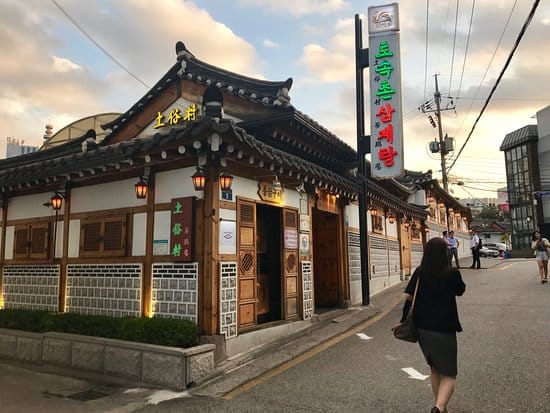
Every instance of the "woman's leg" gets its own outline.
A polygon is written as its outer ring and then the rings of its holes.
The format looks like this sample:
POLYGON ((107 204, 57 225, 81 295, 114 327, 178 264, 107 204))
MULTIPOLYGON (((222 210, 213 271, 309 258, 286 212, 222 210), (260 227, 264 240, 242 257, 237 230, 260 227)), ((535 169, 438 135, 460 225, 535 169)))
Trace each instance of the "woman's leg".
POLYGON ((545 280, 547 280, 548 276, 548 260, 542 261, 543 263, 543 275, 545 280))
POLYGON ((544 261, 540 260, 537 260, 538 270, 539 268, 539 273, 541 281, 544 279, 544 261))
POLYGON ((439 388, 436 400, 436 405, 441 412, 446 411, 447 405, 454 391, 456 383, 456 377, 452 377, 440 375, 440 379, 439 388))
POLYGON ((430 372, 430 379, 432 390, 434 394, 434 398, 436 404, 438 402, 437 401, 439 390, 441 377, 434 368, 430 366, 431 371, 430 372))

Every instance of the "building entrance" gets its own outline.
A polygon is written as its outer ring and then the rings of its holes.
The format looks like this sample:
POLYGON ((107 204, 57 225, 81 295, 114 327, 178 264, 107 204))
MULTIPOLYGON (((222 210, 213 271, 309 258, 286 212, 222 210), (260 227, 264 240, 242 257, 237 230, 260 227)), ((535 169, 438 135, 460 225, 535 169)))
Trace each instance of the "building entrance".
POLYGON ((324 307, 340 307, 341 274, 340 251, 340 244, 338 235, 339 225, 339 215, 325 212, 314 209, 312 217, 313 238, 312 242, 313 246, 314 293, 314 299, 316 308, 320 309, 324 307))
POLYGON ((281 304, 282 299, 281 290, 281 208, 268 205, 257 204, 256 208, 257 220, 257 241, 256 245, 257 251, 257 278, 256 282, 257 296, 256 316, 258 324, 282 319, 281 304))

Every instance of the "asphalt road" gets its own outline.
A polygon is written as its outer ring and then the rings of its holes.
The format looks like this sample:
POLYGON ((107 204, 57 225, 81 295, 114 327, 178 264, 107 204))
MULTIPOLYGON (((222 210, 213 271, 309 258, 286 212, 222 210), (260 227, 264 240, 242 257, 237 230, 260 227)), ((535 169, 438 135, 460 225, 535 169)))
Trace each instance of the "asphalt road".
MULTIPOLYGON (((536 264, 533 260, 510 260, 490 269, 474 270, 467 269, 461 270, 467 286, 466 294, 459 299, 459 312, 464 330, 459 336, 459 371, 457 388, 449 406, 450 412, 550 412, 550 286, 538 283, 536 264)), ((433 404, 429 380, 412 379, 402 368, 413 368, 422 375, 427 375, 429 370, 417 345, 394 340, 388 329, 400 318, 400 308, 396 308, 388 316, 361 332, 372 338, 366 340, 354 335, 265 381, 260 380, 256 386, 230 400, 202 397, 168 401, 142 410, 149 412, 203 411, 306 412, 428 412, 433 404)))
MULTIPOLYGON (((429 370, 417 345, 396 341, 389 330, 400 317, 401 308, 395 308, 385 317, 368 323, 365 329, 344 339, 323 345, 282 368, 260 377, 221 398, 193 396, 187 393, 176 394, 148 389, 131 389, 95 386, 85 381, 39 373, 0 363, 0 412, 186 412, 428 412, 433 404, 428 375, 429 370), (80 401, 70 397, 90 389, 108 395, 91 401, 80 401), (419 378, 413 379, 403 368, 410 368, 419 378), (176 395, 181 398, 158 402, 176 395)), ((539 284, 535 260, 507 260, 491 268, 479 270, 462 269, 467 288, 465 295, 458 299, 460 318, 465 331, 459 335, 459 371, 457 388, 449 407, 450 412, 550 412, 550 284, 539 284)))

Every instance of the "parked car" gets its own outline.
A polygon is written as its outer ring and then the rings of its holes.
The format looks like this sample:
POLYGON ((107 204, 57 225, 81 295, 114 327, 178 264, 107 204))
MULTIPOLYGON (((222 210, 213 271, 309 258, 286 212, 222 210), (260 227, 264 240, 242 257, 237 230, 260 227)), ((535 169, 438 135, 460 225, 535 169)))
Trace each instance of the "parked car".
POLYGON ((484 246, 490 249, 494 249, 500 251, 498 252, 503 252, 507 251, 507 248, 505 244, 503 243, 487 242, 483 242, 483 246, 484 246))
POLYGON ((481 257, 491 257, 495 258, 500 256, 500 254, 499 250, 495 249, 488 248, 487 246, 483 245, 479 251, 480 258, 481 257))

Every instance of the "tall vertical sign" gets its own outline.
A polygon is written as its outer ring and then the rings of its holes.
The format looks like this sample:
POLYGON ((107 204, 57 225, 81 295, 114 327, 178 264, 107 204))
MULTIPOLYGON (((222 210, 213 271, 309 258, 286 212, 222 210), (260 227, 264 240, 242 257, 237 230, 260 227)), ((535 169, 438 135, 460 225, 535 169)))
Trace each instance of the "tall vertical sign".
POLYGON ((381 179, 397 177, 403 174, 403 134, 402 119, 399 26, 398 3, 393 3, 388 5, 372 7, 368 7, 369 49, 371 141, 371 171, 372 177, 381 179))
POLYGON ((193 221, 194 223, 193 197, 185 197, 181 198, 173 198, 171 201, 171 223, 170 246, 170 252, 171 258, 175 261, 180 261, 189 262, 193 260, 193 221))

